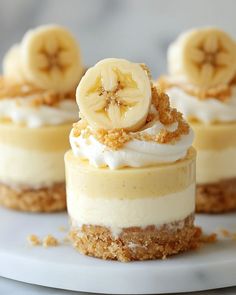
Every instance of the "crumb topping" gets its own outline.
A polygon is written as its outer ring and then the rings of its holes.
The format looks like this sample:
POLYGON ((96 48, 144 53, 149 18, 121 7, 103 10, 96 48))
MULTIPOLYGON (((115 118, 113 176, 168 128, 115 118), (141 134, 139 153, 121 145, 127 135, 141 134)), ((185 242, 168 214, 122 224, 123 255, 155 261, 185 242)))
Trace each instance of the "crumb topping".
POLYGON ((53 236, 49 234, 48 236, 47 234, 47 236, 43 238, 43 247, 54 247, 59 245, 59 243, 57 239, 53 236))
POLYGON ((28 243, 32 246, 37 246, 41 245, 46 248, 49 247, 54 247, 59 245, 59 241, 53 236, 49 234, 50 235, 45 236, 42 240, 41 242, 40 238, 37 235, 33 234, 32 234, 27 237, 27 239, 28 243))
POLYGON ((61 226, 57 229, 61 232, 65 232, 66 231, 66 227, 65 226, 61 226))
POLYGON ((142 68, 147 74, 151 82, 152 78, 150 70, 146 64, 142 63, 140 65, 142 68))
POLYGON ((181 82, 176 81, 172 81, 166 77, 163 76, 158 79, 157 83, 160 88, 164 91, 168 90, 169 88, 176 87, 180 88, 185 92, 190 95, 196 97, 200 100, 206 100, 210 98, 215 98, 215 99, 223 102, 228 100, 232 93, 232 88, 236 83, 236 78, 233 79, 230 84, 224 85, 218 85, 218 86, 206 89, 205 88, 201 88, 181 82))
POLYGON ((160 121, 163 125, 167 127, 174 123, 177 123, 177 127, 175 131, 170 131, 165 128, 162 129, 158 134, 152 135, 145 133, 145 130, 140 130, 136 132, 131 132, 124 129, 115 129, 107 130, 103 129, 93 130, 89 128, 88 124, 84 118, 79 121, 73 125, 73 134, 76 138, 81 135, 85 138, 89 138, 90 135, 92 135, 101 143, 113 150, 117 150, 123 147, 124 144, 134 139, 145 141, 151 141, 162 144, 167 143, 174 144, 181 136, 189 133, 189 126, 186 121, 184 121, 182 114, 175 109, 170 107, 169 97, 164 93, 156 88, 157 87, 152 86, 152 105, 155 109, 156 113, 149 112, 146 120, 145 125, 156 121, 160 121))
POLYGON ((47 234, 47 235, 40 238, 35 234, 31 234, 27 236, 27 241, 29 245, 34 246, 40 246, 45 248, 54 247, 67 244, 70 242, 68 234, 69 234, 67 227, 61 226, 58 229, 58 231, 63 232, 65 235, 59 239, 54 236, 51 234, 47 234))
POLYGON ((221 228, 220 233, 224 238, 229 239, 236 241, 236 232, 233 232, 226 229, 222 229, 221 228))
POLYGON ((199 242, 201 244, 207 244, 216 243, 217 241, 217 234, 215 233, 205 234, 202 233, 200 237, 199 242))
POLYGON ((42 105, 52 106, 56 105, 63 100, 75 99, 75 90, 72 91, 67 93, 58 93, 54 91, 50 90, 47 90, 39 88, 31 84, 26 82, 23 84, 13 84, 3 77, 0 77, 0 99, 22 97, 22 98, 27 97, 34 96, 34 98, 31 103, 33 107, 38 107, 42 105))
POLYGON ((33 234, 32 234, 28 236, 27 239, 28 243, 32 246, 36 246, 41 245, 41 242, 37 235, 33 234))

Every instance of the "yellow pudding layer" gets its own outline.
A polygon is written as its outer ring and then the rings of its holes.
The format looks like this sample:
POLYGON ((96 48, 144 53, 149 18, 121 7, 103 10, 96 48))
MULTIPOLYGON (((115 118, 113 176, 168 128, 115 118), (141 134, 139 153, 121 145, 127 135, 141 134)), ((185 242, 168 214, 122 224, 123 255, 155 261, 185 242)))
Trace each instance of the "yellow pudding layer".
POLYGON ((63 151, 68 150, 69 146, 69 142, 68 138, 72 125, 72 123, 50 126, 45 126, 37 128, 31 128, 17 124, 6 122, 0 122, 0 144, 12 145, 12 146, 21 148, 23 149, 36 150, 44 152, 63 151))
POLYGON ((71 128, 71 124, 58 125, 54 126, 48 126, 36 128, 30 128, 28 127, 6 122, 0 124, 0 182, 12 187, 22 188, 23 187, 35 189, 46 187, 65 181, 64 162, 63 160, 65 151, 68 150, 69 146, 68 136, 71 128))
POLYGON ((236 177, 236 147, 234 148, 229 148, 222 150, 198 150, 197 157, 196 179, 198 184, 206 184, 220 182, 218 181, 234 178, 236 177))
POLYGON ((96 168, 88 164, 88 161, 82 161, 77 157, 73 155, 72 151, 68 151, 65 156, 67 187, 71 193, 73 190, 73 194, 78 196, 85 195, 90 198, 128 199, 148 198, 157 197, 161 197, 165 195, 178 192, 190 186, 195 180, 195 161, 196 153, 194 149, 190 148, 186 157, 183 159, 171 164, 162 164, 157 166, 140 168, 126 168, 114 170, 107 168, 96 168))
POLYGON ((195 122, 190 122, 191 126, 195 133, 195 139, 193 145, 196 148, 197 152, 196 179, 197 183, 200 184, 214 183, 223 180, 236 177, 236 122, 231 123, 227 123, 207 124, 195 122))
POLYGON ((195 137, 193 145, 197 150, 221 150, 234 147, 236 148, 236 122, 228 123, 206 124, 198 122, 193 122, 189 121, 190 124, 194 131, 195 135, 195 137))

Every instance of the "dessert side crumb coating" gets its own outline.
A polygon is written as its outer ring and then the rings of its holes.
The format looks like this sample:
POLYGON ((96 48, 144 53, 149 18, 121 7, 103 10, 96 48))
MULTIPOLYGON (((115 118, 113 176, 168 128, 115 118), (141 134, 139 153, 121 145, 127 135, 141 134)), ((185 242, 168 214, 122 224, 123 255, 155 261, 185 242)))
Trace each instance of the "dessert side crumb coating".
POLYGON ((220 181, 216 183, 208 184, 198 184, 196 192, 196 211, 204 213, 220 213, 232 211, 236 210, 236 178, 232 178, 234 179, 229 179, 220 181))
POLYGON ((39 212, 51 212, 65 210, 66 206, 66 202, 65 183, 57 183, 50 187, 37 189, 35 190, 31 188, 27 188, 19 190, 15 189, 3 184, 0 184, 0 204, 8 208, 22 211, 39 212))
POLYGON ((198 248, 201 234, 201 230, 193 225, 194 216, 190 215, 186 219, 157 227, 153 226, 149 226, 144 229, 140 227, 134 227, 123 229, 122 233, 117 237, 114 237, 108 228, 102 226, 88 225, 84 225, 80 228, 72 227, 70 234, 70 238, 75 248, 80 252, 86 255, 98 257, 104 259, 118 260, 124 262, 135 260, 165 259, 167 257, 182 252, 198 248))

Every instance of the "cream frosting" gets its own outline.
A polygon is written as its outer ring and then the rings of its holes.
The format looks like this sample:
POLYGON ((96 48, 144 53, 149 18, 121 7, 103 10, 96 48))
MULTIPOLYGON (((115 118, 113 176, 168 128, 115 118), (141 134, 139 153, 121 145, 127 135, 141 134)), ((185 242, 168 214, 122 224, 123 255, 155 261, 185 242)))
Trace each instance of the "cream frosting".
POLYGON ((53 106, 42 105, 38 106, 33 106, 32 101, 36 96, 30 96, 28 97, 5 98, 0 100, 0 119, 11 119, 14 123, 23 124, 31 128, 35 128, 47 125, 57 125, 78 120, 78 108, 76 102, 72 100, 64 100, 53 106))
MULTIPOLYGON (((72 128, 70 135, 70 142, 74 155, 79 157, 82 159, 87 159, 92 166, 99 167, 107 166, 111 169, 116 169, 124 167, 142 167, 159 164, 160 163, 167 163, 174 162, 185 157, 188 149, 192 145, 193 139, 193 132, 191 129, 188 135, 183 135, 178 141, 173 144, 161 144, 154 142, 134 139, 126 143, 123 147, 118 150, 112 150, 98 141, 92 134, 87 138, 83 137, 83 130, 79 137, 74 136, 72 128)), ((173 131, 177 128, 177 124, 175 123, 167 127, 157 121, 150 127, 148 124, 141 132, 151 135, 158 134, 161 129, 167 129, 173 131)))
POLYGON ((174 86, 170 88, 166 91, 169 96, 170 100, 172 106, 177 108, 178 110, 182 112, 186 119, 187 118, 192 117, 196 118, 205 123, 209 123, 217 121, 220 122, 229 122, 236 121, 236 87, 233 87, 231 96, 228 100, 223 102, 218 100, 214 98, 209 98, 205 100, 201 100, 196 97, 189 94, 179 87, 174 86))

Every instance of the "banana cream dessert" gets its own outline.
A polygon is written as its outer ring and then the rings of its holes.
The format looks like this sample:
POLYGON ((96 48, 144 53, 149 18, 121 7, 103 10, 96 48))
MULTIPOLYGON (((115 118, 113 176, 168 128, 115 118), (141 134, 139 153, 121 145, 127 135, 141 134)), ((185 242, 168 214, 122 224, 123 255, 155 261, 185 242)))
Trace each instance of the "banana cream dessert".
POLYGON ((81 253, 91 256, 122 261, 141 260, 163 258, 196 247, 196 235, 197 231, 194 225, 195 195, 195 151, 191 146, 193 139, 193 133, 178 111, 170 108, 168 96, 153 87, 148 69, 145 65, 133 63, 123 59, 110 58, 101 61, 88 70, 78 86, 76 93, 77 102, 80 109, 80 120, 74 124, 70 134, 70 141, 72 149, 65 154, 67 201, 68 212, 71 222, 70 238, 75 248, 81 253))
POLYGON ((28 31, 24 36, 20 44, 14 45, 6 54, 3 61, 3 74, 0 78, 0 204, 13 209, 28 211, 52 211, 63 210, 66 206, 64 160, 64 153, 69 147, 68 137, 71 129, 72 123, 79 118, 75 95, 75 91, 82 75, 82 68, 79 47, 73 36, 65 28, 54 25, 47 25, 28 31))
POLYGON ((174 43, 170 45, 168 52, 168 75, 159 79, 159 85, 170 97, 171 104, 182 112, 195 132, 195 139, 193 145, 197 151, 197 171, 196 175, 197 187, 197 212, 216 213, 224 212, 236 209, 236 81, 235 77, 236 71, 236 46, 234 41, 227 33, 215 28, 203 28, 189 31, 180 35, 174 43))

